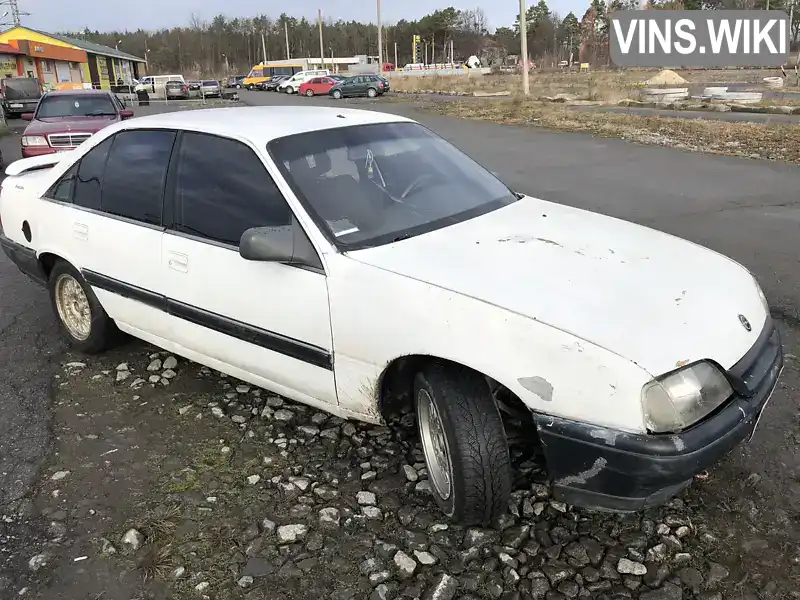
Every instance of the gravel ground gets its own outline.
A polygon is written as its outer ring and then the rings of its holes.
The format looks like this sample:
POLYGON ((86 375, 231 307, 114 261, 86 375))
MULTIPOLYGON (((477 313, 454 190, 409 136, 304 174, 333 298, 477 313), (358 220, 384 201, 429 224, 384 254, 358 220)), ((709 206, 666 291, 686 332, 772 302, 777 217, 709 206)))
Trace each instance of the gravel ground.
POLYGON ((778 526, 794 516, 764 514, 758 504, 759 474, 744 475, 741 451, 666 506, 635 515, 619 516, 588 513, 553 500, 538 459, 515 447, 517 479, 508 515, 492 529, 464 528, 447 523, 434 505, 411 414, 395 414, 388 428, 346 422, 134 341, 96 359, 67 354, 55 379, 55 453, 26 509, 41 516, 32 527, 25 518, 5 514, 0 543, 6 567, 17 575, 13 587, 8 577, 6 597, 73 598, 349 599, 421 598, 425 600, 623 598, 661 600, 744 598, 799 598, 800 551, 778 526))

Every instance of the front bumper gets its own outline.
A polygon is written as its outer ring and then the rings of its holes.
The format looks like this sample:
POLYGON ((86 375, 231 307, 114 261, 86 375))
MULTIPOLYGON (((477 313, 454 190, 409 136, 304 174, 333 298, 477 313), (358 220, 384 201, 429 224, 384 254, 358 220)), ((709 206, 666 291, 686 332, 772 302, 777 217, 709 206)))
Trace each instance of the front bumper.
MULTIPOLYGON (((47 146, 21 146, 21 154, 23 158, 27 158, 46 155, 53 154, 57 152, 57 150, 51 147, 47 146)), ((63 148, 63 151, 67 151, 75 148, 63 148)))
POLYGON ((615 512, 632 512, 651 506, 662 504, 689 485, 695 475, 710 467, 753 433, 764 407, 776 386, 783 364, 783 354, 779 333, 769 318, 767 323, 754 347, 727 373, 736 392, 726 405, 709 417, 685 431, 675 434, 633 434, 542 414, 533 414, 537 430, 543 446, 549 474, 554 479, 554 496, 568 503, 584 507, 615 512))

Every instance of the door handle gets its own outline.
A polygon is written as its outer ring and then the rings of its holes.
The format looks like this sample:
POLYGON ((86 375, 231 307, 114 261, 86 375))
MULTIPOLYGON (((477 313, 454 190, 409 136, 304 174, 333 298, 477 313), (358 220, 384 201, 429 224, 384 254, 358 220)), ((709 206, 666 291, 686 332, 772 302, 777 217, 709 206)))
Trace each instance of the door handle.
POLYGON ((89 229, 87 225, 81 223, 73 222, 73 236, 77 239, 85 241, 88 240, 89 229))
POLYGON ((175 252, 170 252, 168 256, 168 264, 169 268, 181 272, 188 272, 188 256, 184 254, 175 252))

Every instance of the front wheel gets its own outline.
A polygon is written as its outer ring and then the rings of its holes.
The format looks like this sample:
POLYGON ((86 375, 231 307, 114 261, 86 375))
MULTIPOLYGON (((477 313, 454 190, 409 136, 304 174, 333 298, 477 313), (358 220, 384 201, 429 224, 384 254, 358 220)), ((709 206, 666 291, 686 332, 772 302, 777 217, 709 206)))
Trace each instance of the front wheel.
POLYGON ((369 88, 367 92, 367 96, 370 98, 375 98, 377 95, 377 91, 373 88, 369 88))
POLYGON ((294 89, 292 86, 288 86, 286 89, 286 93, 290 95, 294 93, 294 89))
POLYGON ((314 91, 310 89, 308 89, 305 95, 308 97, 313 97, 314 95, 314 91))
POLYGON ((59 321, 61 332, 75 349, 88 354, 98 353, 111 346, 118 331, 113 321, 104 310, 91 288, 76 268, 64 261, 57 261, 49 275, 48 286, 53 310, 59 321))
POLYGON ((488 526, 507 509, 511 488, 511 470, 509 450, 501 417, 485 378, 476 372, 462 366, 437 363, 416 374, 414 392, 419 432, 433 496, 439 506, 447 516, 463 524, 488 526))
POLYGON ((334 90, 336 91, 332 92, 332 97, 337 100, 342 98, 342 92, 339 90, 334 90))

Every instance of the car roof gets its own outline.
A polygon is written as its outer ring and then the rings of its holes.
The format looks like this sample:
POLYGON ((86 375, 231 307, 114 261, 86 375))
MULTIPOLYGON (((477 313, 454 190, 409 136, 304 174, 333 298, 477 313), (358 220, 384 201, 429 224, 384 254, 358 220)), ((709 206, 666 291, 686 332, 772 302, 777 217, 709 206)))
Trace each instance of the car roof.
POLYGON ((50 91, 45 94, 48 96, 55 96, 78 95, 96 95, 98 96, 103 95, 107 96, 111 94, 111 92, 107 90, 89 89, 75 89, 73 90, 56 90, 50 91))
POLYGON ((140 117, 126 121, 119 129, 150 128, 170 128, 194 131, 250 140, 258 145, 265 144, 274 139, 305 132, 357 125, 398 122, 414 122, 413 120, 395 115, 366 110, 319 107, 279 106, 264 106, 260 107, 235 107, 192 110, 184 112, 172 112, 140 117))

